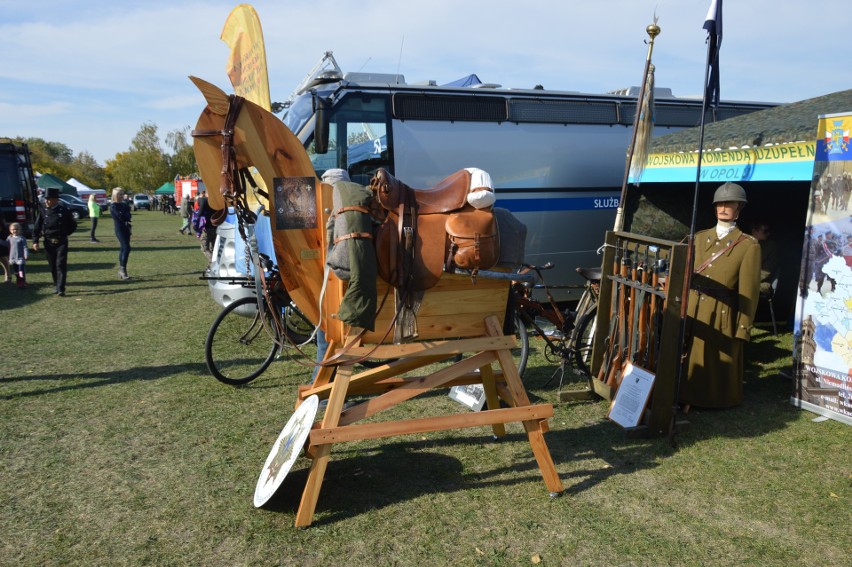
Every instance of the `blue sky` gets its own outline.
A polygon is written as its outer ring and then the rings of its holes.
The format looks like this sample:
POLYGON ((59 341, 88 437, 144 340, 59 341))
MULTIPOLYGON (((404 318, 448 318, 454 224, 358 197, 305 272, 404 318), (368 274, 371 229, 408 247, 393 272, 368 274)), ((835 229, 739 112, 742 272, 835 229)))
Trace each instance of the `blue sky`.
MULTIPOLYGON (((264 28, 272 101, 283 101, 327 49, 332 51, 344 71, 400 72, 410 82, 433 79, 442 84, 471 73, 506 87, 530 87, 540 83, 548 89, 600 92, 639 84, 647 48, 645 28, 656 11, 662 31, 654 46, 657 86, 672 88, 676 96, 697 96, 701 91, 706 46, 703 25, 710 0, 575 0, 571 2, 482 0, 363 0, 265 1, 252 2, 264 28)), ((89 151, 101 164, 127 148, 143 122, 155 122, 163 139, 168 131, 194 125, 205 103, 186 76, 194 74, 231 91, 225 69, 229 49, 219 38, 225 19, 238 2, 169 0, 121 1, 0 0, 0 136, 31 136, 64 143, 75 152, 89 151)), ((791 102, 850 88, 849 36, 852 31, 852 11, 847 0, 794 1, 790 0, 725 0, 721 72, 722 99, 791 102)))

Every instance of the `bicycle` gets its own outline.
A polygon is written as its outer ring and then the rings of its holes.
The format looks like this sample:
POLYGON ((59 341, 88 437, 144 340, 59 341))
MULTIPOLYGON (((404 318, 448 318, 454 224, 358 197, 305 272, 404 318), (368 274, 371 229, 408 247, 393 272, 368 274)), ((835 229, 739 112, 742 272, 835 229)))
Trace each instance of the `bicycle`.
POLYGON ((544 340, 544 356, 550 362, 559 362, 560 382, 561 387, 566 363, 573 362, 575 368, 590 377, 590 364, 594 337, 596 330, 596 319, 601 273, 601 268, 576 268, 577 272, 585 279, 584 290, 575 310, 563 309, 558 306, 546 284, 542 272, 553 268, 554 264, 549 262, 542 266, 523 264, 520 274, 534 272, 537 277, 538 285, 520 281, 513 284, 510 295, 513 309, 513 319, 520 352, 518 366, 519 374, 523 375, 528 359, 530 347, 529 338, 531 334, 544 340), (548 299, 547 306, 532 298, 533 289, 543 289, 548 299), (545 331, 539 322, 542 318, 553 329, 545 331))
MULTIPOLYGON (((262 374, 275 359, 281 349, 290 344, 304 344, 312 339, 315 326, 295 306, 284 287, 277 269, 265 255, 259 255, 265 272, 261 279, 261 285, 266 293, 240 298, 230 303, 220 312, 210 328, 205 343, 205 358, 208 369, 218 381, 231 385, 242 385, 250 382, 262 374)), ((235 279, 231 281, 247 288, 256 288, 255 278, 235 279)))

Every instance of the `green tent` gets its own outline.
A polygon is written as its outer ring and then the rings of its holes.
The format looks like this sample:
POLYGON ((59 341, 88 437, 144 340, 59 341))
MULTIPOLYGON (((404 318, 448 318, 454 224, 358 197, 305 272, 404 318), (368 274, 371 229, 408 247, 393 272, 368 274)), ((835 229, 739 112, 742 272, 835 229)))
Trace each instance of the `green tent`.
POLYGON ((75 196, 78 196, 77 189, 72 185, 48 173, 49 174, 43 174, 38 178, 37 185, 40 188, 46 190, 49 188, 58 188, 62 194, 67 194, 75 196))
POLYGON ((166 182, 161 186, 153 193, 156 195, 173 195, 175 192, 175 185, 171 182, 166 182))

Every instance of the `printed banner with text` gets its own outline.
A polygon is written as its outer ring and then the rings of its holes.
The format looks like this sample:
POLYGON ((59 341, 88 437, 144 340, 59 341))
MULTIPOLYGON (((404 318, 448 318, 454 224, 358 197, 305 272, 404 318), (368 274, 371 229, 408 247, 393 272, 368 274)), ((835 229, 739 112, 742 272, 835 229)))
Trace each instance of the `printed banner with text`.
POLYGON ((852 113, 820 115, 804 245, 795 323, 794 360, 796 364, 796 382, 792 404, 852 425, 852 214, 849 209, 852 192, 852 154, 850 147, 849 133, 852 128, 852 113))

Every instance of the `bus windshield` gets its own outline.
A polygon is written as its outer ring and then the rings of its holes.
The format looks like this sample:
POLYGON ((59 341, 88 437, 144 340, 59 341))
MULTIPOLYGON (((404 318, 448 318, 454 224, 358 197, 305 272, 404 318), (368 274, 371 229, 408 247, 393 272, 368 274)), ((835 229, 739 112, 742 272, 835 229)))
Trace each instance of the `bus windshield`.
POLYGON ((298 136, 307 123, 313 115, 312 97, 309 95, 302 95, 293 100, 286 114, 282 119, 285 124, 292 132, 298 136))

